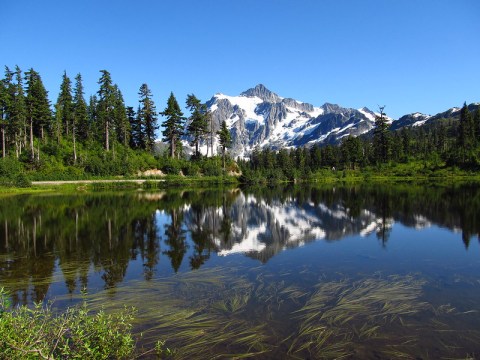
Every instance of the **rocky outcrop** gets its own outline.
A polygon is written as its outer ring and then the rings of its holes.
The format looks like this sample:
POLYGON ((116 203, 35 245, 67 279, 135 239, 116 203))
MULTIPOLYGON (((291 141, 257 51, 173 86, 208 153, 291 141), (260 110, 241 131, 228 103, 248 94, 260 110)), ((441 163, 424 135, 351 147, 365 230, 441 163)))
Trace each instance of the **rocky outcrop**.
POLYGON ((311 104, 298 101, 291 98, 283 98, 279 96, 260 84, 242 93, 238 96, 215 95, 207 104, 211 112, 215 132, 219 127, 222 121, 226 121, 231 131, 233 143, 230 152, 232 156, 248 157, 255 147, 278 149, 283 147, 304 146, 310 146, 318 143, 337 142, 345 136, 351 135, 356 136, 373 129, 375 114, 366 108, 358 110, 345 108, 338 105, 327 103, 320 107, 315 107, 311 104))

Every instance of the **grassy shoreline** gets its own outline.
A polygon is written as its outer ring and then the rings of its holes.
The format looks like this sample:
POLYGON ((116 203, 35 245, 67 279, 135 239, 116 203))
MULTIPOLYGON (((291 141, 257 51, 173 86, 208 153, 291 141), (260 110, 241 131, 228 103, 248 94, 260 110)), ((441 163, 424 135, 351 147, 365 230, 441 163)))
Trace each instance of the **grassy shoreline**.
POLYGON ((260 176, 246 181, 239 176, 192 176, 170 175, 159 177, 118 177, 118 176, 72 180, 54 180, 32 181, 29 186, 12 186, 0 185, 0 194, 4 195, 11 194, 16 194, 50 192, 81 192, 99 190, 153 190, 180 186, 197 187, 224 185, 259 185, 298 184, 339 184, 362 183, 417 183, 421 184, 434 183, 480 182, 480 173, 473 171, 469 172, 455 168, 446 168, 436 169, 394 166, 386 168, 377 169, 371 168, 359 170, 342 170, 334 171, 325 169, 298 178, 294 180, 280 179, 270 179, 264 176, 260 176))

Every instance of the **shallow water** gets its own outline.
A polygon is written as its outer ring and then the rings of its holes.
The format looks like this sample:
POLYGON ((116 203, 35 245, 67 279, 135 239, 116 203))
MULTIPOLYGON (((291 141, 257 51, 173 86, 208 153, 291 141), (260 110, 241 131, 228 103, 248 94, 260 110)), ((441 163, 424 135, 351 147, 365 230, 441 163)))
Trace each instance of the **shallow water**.
POLYGON ((474 358, 480 354, 480 245, 480 186, 468 184, 454 186, 376 185, 241 189, 172 190, 153 192, 100 193, 70 195, 23 195, 2 198, 0 202, 0 285, 10 290, 14 303, 54 300, 54 306, 62 309, 86 298, 93 308, 112 310, 126 305, 138 308, 137 333, 143 333, 137 344, 148 347, 158 339, 164 339, 169 348, 176 349, 176 358, 416 358, 429 359, 474 358))

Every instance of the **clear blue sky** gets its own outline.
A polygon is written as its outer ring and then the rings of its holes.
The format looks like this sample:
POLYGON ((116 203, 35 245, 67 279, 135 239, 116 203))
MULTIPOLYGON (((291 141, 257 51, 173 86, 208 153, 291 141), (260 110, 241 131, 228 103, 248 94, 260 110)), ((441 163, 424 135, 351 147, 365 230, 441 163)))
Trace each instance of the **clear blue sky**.
POLYGON ((40 72, 53 104, 56 100, 64 69, 72 80, 79 71, 84 79, 86 98, 98 90, 99 69, 107 69, 123 93, 127 105, 137 107, 139 86, 146 82, 152 90, 158 111, 164 110, 169 93, 173 91, 182 106, 188 93, 193 93, 205 102, 216 92, 235 95, 261 82, 281 96, 294 98, 319 106, 326 102, 357 108, 366 106, 375 111, 378 104, 385 105, 387 114, 394 118, 416 111, 433 114, 467 102, 480 102, 480 1, 476 0, 243 0, 142 0, 116 1, 88 0, 76 1, 0 0, 0 65, 19 66, 25 71, 31 67, 40 72))

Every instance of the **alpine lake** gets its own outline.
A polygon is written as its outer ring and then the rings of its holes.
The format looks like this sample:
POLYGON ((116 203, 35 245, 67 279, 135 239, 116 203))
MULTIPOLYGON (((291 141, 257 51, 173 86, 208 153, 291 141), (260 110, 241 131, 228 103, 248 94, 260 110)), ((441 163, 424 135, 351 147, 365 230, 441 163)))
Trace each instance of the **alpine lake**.
POLYGON ((219 359, 242 358, 271 359, 461 359, 480 358, 480 184, 470 183, 444 185, 388 184, 366 184, 353 185, 303 185, 263 188, 223 188, 110 191, 2 196, 0 200, 0 285, 10 292, 14 304, 50 303, 58 311, 85 301, 94 309, 114 311, 133 305, 137 310, 134 328, 139 349, 153 347, 157 340, 163 340, 177 359, 219 359))

